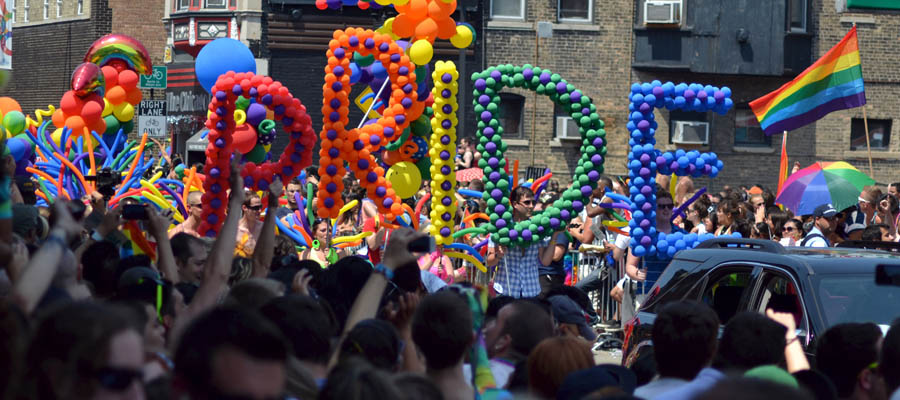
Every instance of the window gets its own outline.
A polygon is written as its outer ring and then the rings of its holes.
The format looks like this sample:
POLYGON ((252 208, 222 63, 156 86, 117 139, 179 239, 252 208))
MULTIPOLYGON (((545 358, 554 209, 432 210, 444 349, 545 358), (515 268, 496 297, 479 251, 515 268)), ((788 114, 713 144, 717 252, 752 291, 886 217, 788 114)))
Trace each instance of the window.
MULTIPOLYGON (((868 135, 871 149, 876 150, 887 150, 889 146, 892 120, 888 119, 868 119, 868 135)), ((851 121, 851 137, 850 150, 862 150, 866 149, 865 123, 863 119, 854 117, 851 121)))
POLYGON ((85 0, 77 0, 77 7, 76 14, 78 15, 82 15, 83 13, 83 1, 85 0))
POLYGON ((23 22, 28 22, 29 20, 29 16, 30 6, 29 1, 25 1, 24 3, 24 7, 23 22))
POLYGON ((10 11, 11 13, 11 20, 14 24, 16 21, 16 2, 15 0, 12 2, 12 6, 10 11))
POLYGON ((56 0, 56 17, 59 18, 62 16, 62 4, 63 0, 56 0))
POLYGON ((771 136, 767 136, 759 125, 758 121, 754 113, 749 109, 737 109, 735 115, 735 129, 734 146, 771 146, 771 136))
POLYGON ((806 24, 807 4, 807 0, 787 0, 787 10, 786 14, 788 25, 787 30, 791 32, 806 32, 807 30, 806 24))
POLYGON ((779 312, 788 312, 793 314, 797 328, 804 332, 807 329, 804 316, 805 310, 797 289, 793 280, 779 273, 771 272, 767 272, 763 279, 763 283, 760 287, 761 291, 757 297, 755 311, 765 314, 766 310, 770 308, 779 312))
POLYGON ((206 8, 225 8, 226 6, 226 0, 206 0, 206 8))
POLYGON ((676 128, 679 126, 678 121, 707 122, 707 117, 706 113, 678 110, 671 110, 669 114, 669 144, 678 143, 673 139, 680 138, 684 138, 684 135, 676 135, 676 128))
POLYGON ((44 0, 43 3, 43 19, 45 20, 49 18, 49 0, 44 0))
POLYGON ((555 133, 554 137, 561 139, 574 139, 581 140, 581 133, 578 124, 564 108, 554 104, 554 119, 555 123, 554 127, 555 133))
POLYGON ((563 21, 590 22, 592 21, 592 0, 558 0, 558 20, 563 21))
POLYGON ((710 306, 717 314, 721 323, 725 324, 735 315, 740 311, 740 306, 742 301, 745 296, 751 281, 751 273, 752 269, 749 267, 736 267, 738 268, 725 267, 711 272, 702 296, 701 301, 710 306))
POLYGON ((491 18, 504 18, 525 19, 525 0, 491 0, 491 18))
POLYGON ((502 134, 504 138, 519 139, 524 137, 523 121, 524 97, 519 95, 508 93, 500 93, 501 100, 498 112, 498 119, 503 130, 502 134))
POLYGON ((185 10, 189 8, 191 4, 191 0, 175 0, 177 3, 177 7, 175 7, 179 10, 185 10))

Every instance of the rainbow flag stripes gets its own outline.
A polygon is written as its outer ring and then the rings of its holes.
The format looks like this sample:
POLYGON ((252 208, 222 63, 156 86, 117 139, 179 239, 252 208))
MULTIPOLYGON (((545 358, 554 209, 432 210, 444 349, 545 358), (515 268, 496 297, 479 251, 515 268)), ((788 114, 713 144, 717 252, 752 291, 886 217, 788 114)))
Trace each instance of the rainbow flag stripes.
POLYGON ((767 135, 779 132, 796 129, 813 122, 833 111, 857 107, 866 104, 856 29, 855 25, 841 41, 801 74, 777 90, 770 93, 751 102, 750 106, 759 121, 761 127, 767 135))

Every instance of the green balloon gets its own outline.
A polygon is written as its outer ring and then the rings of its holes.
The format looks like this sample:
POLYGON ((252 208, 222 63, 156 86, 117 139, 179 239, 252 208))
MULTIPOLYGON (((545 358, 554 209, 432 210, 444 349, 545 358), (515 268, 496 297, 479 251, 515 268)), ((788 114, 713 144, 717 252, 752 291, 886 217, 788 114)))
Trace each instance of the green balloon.
POLYGON ((106 129, 105 134, 116 134, 121 127, 121 125, 117 118, 111 114, 103 118, 106 124, 106 129))
POLYGON ((431 159, 427 157, 424 157, 418 161, 415 165, 419 168, 421 175, 421 179, 426 180, 431 180, 431 173, 430 169, 431 165, 431 159))
POLYGON ((22 112, 13 110, 6 113, 3 118, 3 125, 6 130, 10 133, 10 136, 14 136, 20 134, 25 130, 26 122, 25 116, 22 112))
POLYGON ((131 133, 134 127, 134 119, 131 120, 126 122, 122 124, 121 125, 121 129, 123 130, 123 134, 127 134, 131 133))
POLYGON ((246 160, 255 163, 260 163, 265 161, 265 157, 266 153, 264 146, 258 143, 252 150, 245 155, 246 160))
POLYGON ((243 96, 239 96, 235 102, 235 105, 237 109, 245 110, 249 107, 250 103, 249 99, 243 96))
POLYGON ((367 56, 362 56, 359 52, 354 52, 354 61, 359 67, 363 68, 368 66, 372 64, 375 60, 373 53, 367 56))

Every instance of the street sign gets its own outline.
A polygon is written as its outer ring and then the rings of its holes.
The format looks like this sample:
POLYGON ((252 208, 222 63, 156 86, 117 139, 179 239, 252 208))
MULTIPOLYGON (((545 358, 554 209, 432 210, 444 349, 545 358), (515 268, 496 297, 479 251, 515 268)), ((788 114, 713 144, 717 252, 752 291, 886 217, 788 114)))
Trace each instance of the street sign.
POLYGON ((167 66, 153 66, 152 73, 149 75, 141 75, 140 78, 139 87, 145 89, 165 89, 167 86, 167 66))
POLYGON ((142 136, 145 131, 148 132, 148 137, 155 138, 164 138, 168 135, 167 124, 167 102, 163 100, 142 100, 138 109, 138 126, 137 134, 142 136))

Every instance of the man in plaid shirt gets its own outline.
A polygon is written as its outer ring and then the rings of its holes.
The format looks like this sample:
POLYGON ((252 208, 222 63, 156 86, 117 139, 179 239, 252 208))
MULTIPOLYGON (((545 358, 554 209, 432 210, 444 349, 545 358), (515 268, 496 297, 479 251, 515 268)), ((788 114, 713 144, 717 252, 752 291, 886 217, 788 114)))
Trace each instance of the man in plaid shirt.
MULTIPOLYGON (((538 270, 540 265, 548 266, 552 262, 556 245, 557 234, 553 234, 551 238, 524 248, 509 248, 489 242, 489 247, 486 260, 488 266, 497 268, 493 278, 494 288, 498 293, 516 298, 533 297, 538 296, 541 292, 538 270)), ((513 209, 513 221, 518 222, 530 218, 535 204, 534 195, 530 188, 519 186, 510 194, 510 202, 513 209)))

